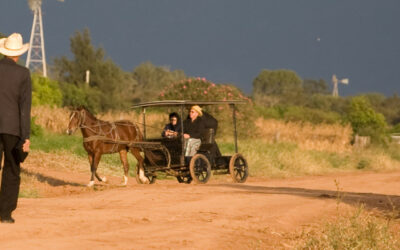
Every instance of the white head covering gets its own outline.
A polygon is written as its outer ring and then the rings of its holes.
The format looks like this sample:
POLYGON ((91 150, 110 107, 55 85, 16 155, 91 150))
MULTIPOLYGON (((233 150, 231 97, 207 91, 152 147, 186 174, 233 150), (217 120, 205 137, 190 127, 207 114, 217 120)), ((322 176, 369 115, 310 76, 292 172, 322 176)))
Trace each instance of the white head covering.
POLYGON ((6 56, 19 56, 25 53, 29 48, 29 43, 23 44, 23 40, 21 35, 18 33, 14 33, 9 36, 10 37, 0 39, 0 53, 6 56))

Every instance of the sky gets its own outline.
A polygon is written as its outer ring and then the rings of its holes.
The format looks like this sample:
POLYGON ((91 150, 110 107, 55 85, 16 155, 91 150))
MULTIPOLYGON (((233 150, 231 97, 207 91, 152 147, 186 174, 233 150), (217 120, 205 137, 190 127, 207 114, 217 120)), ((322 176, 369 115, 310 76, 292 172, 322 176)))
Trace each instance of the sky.
MULTIPOLYGON (((287 69, 295 71, 302 79, 323 79, 330 84, 332 75, 336 74, 339 79, 349 78, 349 85, 339 85, 339 94, 345 96, 371 92, 377 92, 390 96, 396 93, 400 94, 400 65, 398 61, 400 57, 400 0, 301 0, 116 0, 66 0, 62 2, 54 0, 43 0, 42 9, 47 63, 51 64, 55 58, 65 55, 71 59, 70 38, 77 31, 90 30, 92 42, 95 46, 104 48, 107 56, 126 71, 131 71, 141 63, 149 61, 158 66, 168 66, 171 70, 182 69, 188 76, 203 77, 217 83, 231 83, 236 85, 248 94, 252 92, 252 82, 262 69, 287 69)), ((7 35, 19 31, 28 42, 32 25, 33 17, 26 0, 0 0, 0 32, 7 35)))

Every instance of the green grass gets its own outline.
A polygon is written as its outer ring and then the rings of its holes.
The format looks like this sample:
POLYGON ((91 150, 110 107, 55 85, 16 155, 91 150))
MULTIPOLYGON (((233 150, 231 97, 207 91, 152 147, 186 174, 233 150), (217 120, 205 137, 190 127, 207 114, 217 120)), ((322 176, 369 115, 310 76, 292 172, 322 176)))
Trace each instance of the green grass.
MULTIPOLYGON (((306 150, 299 147, 294 143, 269 143, 259 139, 242 139, 238 141, 239 152, 247 159, 249 166, 251 176, 255 176, 274 177, 279 178, 292 176, 317 175, 345 171, 384 170, 400 169, 400 147, 397 145, 393 145, 388 148, 373 147, 360 151, 338 153, 332 152, 310 150, 306 150)), ((71 136, 53 133, 45 132, 41 135, 31 137, 32 150, 44 151, 49 153, 68 152, 82 158, 87 159, 87 154, 84 149, 82 143, 82 137, 77 135, 71 136)), ((100 164, 103 164, 113 172, 119 175, 122 173, 122 165, 120 159, 119 154, 106 154, 102 156, 100 164)), ((232 139, 217 139, 217 142, 223 155, 233 155, 235 151, 234 143, 232 139)), ((130 166, 130 176, 135 176, 134 169, 136 165, 136 159, 130 154, 128 154, 128 159, 130 166)))
MULTIPOLYGON (((239 140, 239 152, 242 153, 248 162, 251 176, 277 177, 276 178, 295 176, 314 175, 328 174, 337 172, 354 171, 363 171, 367 170, 382 171, 400 169, 400 160, 396 159, 393 155, 397 156, 395 149, 389 150, 377 147, 372 147, 358 152, 354 151, 344 152, 333 152, 310 150, 303 149, 299 147, 294 143, 269 143, 259 139, 248 139, 246 140, 239 140)), ((230 155, 234 153, 234 144, 231 142, 218 142, 222 153, 230 155)))
MULTIPOLYGON (((72 135, 71 136, 67 135, 47 132, 45 132, 41 135, 33 136, 31 138, 31 149, 34 151, 42 151, 47 153, 68 152, 82 158, 87 159, 87 153, 83 147, 83 141, 82 136, 72 135)), ((119 174, 120 175, 123 171, 122 164, 118 153, 114 154, 103 154, 100 163, 101 165, 105 164, 111 171, 119 174)), ((130 166, 129 176, 135 176, 134 167, 137 161, 131 154, 128 154, 128 161, 130 166)))
POLYGON ((72 153, 81 157, 87 157, 87 154, 83 147, 82 141, 83 143, 82 137, 73 135, 71 136, 60 134, 46 132, 41 135, 31 137, 31 150, 38 150, 49 153, 52 153, 60 151, 67 151, 72 153))
MULTIPOLYGON (((53 133, 45 133, 40 136, 33 136, 31 139, 31 150, 37 150, 42 151, 48 153, 56 153, 60 151, 66 151, 78 156, 86 159, 88 155, 83 146, 83 140, 81 136, 71 135, 71 136, 53 133)), ((119 154, 106 154, 102 156, 101 161, 111 165, 121 165, 119 154)), ((129 162, 137 163, 135 159, 132 155, 128 154, 128 158, 129 162)))

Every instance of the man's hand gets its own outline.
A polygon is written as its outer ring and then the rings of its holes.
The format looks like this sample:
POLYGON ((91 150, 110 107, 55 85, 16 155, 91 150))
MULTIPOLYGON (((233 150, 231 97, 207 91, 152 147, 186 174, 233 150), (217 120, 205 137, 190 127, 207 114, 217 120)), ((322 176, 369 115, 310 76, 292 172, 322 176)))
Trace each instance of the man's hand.
POLYGON ((26 139, 25 142, 22 147, 24 152, 29 152, 30 148, 30 140, 28 139, 26 139))

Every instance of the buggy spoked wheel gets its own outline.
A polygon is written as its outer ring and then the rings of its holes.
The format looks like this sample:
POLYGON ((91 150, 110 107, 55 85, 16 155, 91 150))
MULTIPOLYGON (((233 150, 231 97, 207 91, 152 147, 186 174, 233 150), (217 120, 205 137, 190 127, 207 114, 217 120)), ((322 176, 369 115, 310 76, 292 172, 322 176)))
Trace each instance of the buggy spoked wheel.
POLYGON ((176 177, 179 183, 183 183, 190 184, 192 181, 193 180, 191 176, 190 175, 188 176, 178 176, 176 177))
POLYGON ((136 180, 138 184, 154 184, 156 181, 156 176, 147 176, 145 173, 145 178, 149 179, 148 180, 148 182, 146 183, 142 181, 139 177, 139 168, 136 173, 136 180))
POLYGON ((192 158, 189 165, 190 173, 191 177, 195 183, 202 184, 206 184, 211 176, 211 167, 210 163, 207 158, 207 157, 201 154, 197 154, 192 157, 192 158))
POLYGON ((232 178, 234 182, 240 183, 244 183, 248 177, 249 173, 247 162, 245 158, 240 154, 236 152, 231 158, 229 165, 229 171, 232 178))

